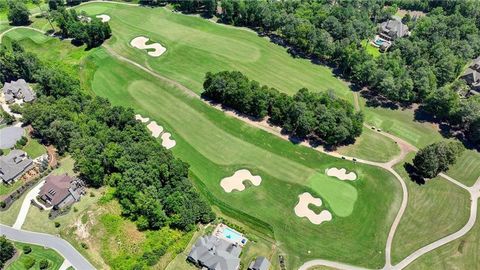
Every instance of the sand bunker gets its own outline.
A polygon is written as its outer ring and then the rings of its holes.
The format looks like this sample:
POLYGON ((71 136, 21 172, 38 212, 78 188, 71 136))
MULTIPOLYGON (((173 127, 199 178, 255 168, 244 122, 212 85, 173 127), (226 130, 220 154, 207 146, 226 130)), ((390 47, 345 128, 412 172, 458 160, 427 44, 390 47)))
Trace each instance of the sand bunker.
POLYGON ((136 114, 135 117, 136 120, 141 122, 144 123, 148 122, 150 119, 147 117, 143 117, 139 114, 136 114))
POLYGON ((244 169, 243 169, 236 171, 231 177, 227 177, 221 180, 220 184, 223 189, 228 193, 232 192, 234 190, 242 191, 245 189, 245 185, 242 183, 246 180, 250 181, 253 185, 258 186, 259 186, 262 180, 260 176, 254 176, 249 172, 251 171, 244 169))
POLYGON ((170 149, 174 147, 176 145, 176 141, 170 138, 171 136, 171 134, 167 132, 161 135, 162 142, 162 146, 166 148, 166 149, 170 149))
POLYGON ((294 207, 295 214, 299 217, 307 217, 312 223, 317 225, 323 223, 321 222, 329 221, 333 218, 331 214, 328 210, 323 210, 318 214, 308 208, 309 203, 319 207, 323 204, 320 198, 314 198, 310 193, 306 192, 298 196, 299 200, 298 204, 294 207))
POLYGON ((111 17, 105 14, 101 14, 99 15, 98 15, 95 17, 101 19, 102 22, 106 22, 110 21, 111 18, 109 18, 111 17))
POLYGON ((345 173, 347 172, 346 169, 342 168, 340 169, 334 168, 330 168, 326 170, 326 174, 329 176, 337 177, 338 179, 343 180, 347 180, 352 181, 357 179, 357 177, 355 173, 353 172, 345 173))
POLYGON ((146 44, 149 39, 149 38, 141 36, 133 39, 130 44, 135 48, 142 49, 154 49, 154 51, 148 51, 149 56, 157 57, 163 54, 166 50, 167 49, 158 43, 146 44))
POLYGON ((148 129, 152 132, 152 136, 156 138, 158 138, 162 132, 163 131, 163 127, 158 125, 156 122, 157 121, 151 121, 147 126, 148 129))

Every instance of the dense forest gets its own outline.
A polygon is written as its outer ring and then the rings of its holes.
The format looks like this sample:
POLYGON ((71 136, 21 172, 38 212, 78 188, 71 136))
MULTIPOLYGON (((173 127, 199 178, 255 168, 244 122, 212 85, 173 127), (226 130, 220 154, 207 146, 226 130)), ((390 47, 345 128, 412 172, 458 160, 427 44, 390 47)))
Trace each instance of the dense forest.
MULTIPOLYGON (((375 106, 409 106, 414 103, 422 104, 420 110, 427 113, 433 120, 447 124, 452 134, 460 136, 478 146, 480 142, 480 97, 463 98, 462 94, 467 87, 462 81, 457 79, 471 59, 480 55, 480 2, 476 1, 383 0, 359 1, 304 0, 300 1, 268 1, 224 0, 218 1, 219 9, 218 17, 220 21, 227 24, 250 27, 263 35, 269 36, 271 40, 288 47, 290 52, 296 57, 304 57, 336 67, 343 77, 349 80, 359 89, 367 89, 368 104, 375 106), (402 8, 427 12, 426 16, 414 18, 408 15, 401 20, 407 24, 411 32, 410 36, 397 39, 389 50, 376 58, 366 50, 365 42, 376 34, 378 24, 391 18, 398 8, 402 8)), ((199 0, 185 0, 181 5, 173 1, 152 1, 143 1, 148 4, 174 3, 178 10, 186 12, 195 12, 191 9, 185 10, 185 6, 197 8, 197 12, 204 13, 207 1, 199 0)))
POLYGON ((170 151, 163 148, 157 140, 152 137, 144 125, 134 120, 134 112, 130 109, 111 105, 106 99, 87 95, 82 91, 78 80, 56 67, 39 61, 35 55, 25 51, 13 42, 12 49, 0 48, 0 83, 21 78, 37 84, 37 101, 32 104, 26 104, 22 111, 24 123, 32 125, 36 137, 46 144, 55 144, 60 154, 69 153, 75 158, 75 169, 88 185, 95 187, 109 185, 116 188, 115 195, 122 207, 123 214, 135 221, 140 229, 157 229, 166 225, 185 230, 192 229, 197 222, 210 222, 215 217, 209 206, 197 192, 188 179, 189 165, 174 157, 170 151))
POLYGON ((313 93, 304 88, 299 90, 295 95, 289 96, 273 88, 262 86, 257 82, 249 79, 238 71, 231 72, 225 71, 214 74, 207 73, 203 86, 205 90, 202 95, 206 98, 214 101, 257 119, 263 119, 268 115, 271 123, 282 127, 284 131, 297 137, 311 139, 322 142, 330 146, 354 142, 355 138, 359 136, 362 131, 363 117, 362 113, 356 113, 352 105, 346 101, 335 96, 334 92, 313 93))

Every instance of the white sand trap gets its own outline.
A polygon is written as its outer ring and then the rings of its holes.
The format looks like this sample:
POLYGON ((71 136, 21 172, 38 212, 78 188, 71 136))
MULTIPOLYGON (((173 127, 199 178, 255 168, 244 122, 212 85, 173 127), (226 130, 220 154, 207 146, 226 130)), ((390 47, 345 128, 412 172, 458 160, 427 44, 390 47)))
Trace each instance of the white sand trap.
POLYGON ((135 117, 136 120, 141 122, 144 123, 148 122, 150 119, 147 117, 143 117, 139 114, 136 114, 135 117))
POLYGON ((166 148, 166 149, 170 149, 174 147, 176 145, 176 141, 172 139, 171 138, 171 134, 167 132, 161 135, 162 142, 162 146, 166 148))
POLYGON ((298 204, 294 207, 295 214, 299 217, 307 217, 312 223, 317 225, 323 223, 321 222, 329 221, 333 218, 331 214, 328 210, 323 210, 318 214, 308 208, 309 203, 319 207, 323 204, 320 198, 314 198, 310 193, 306 192, 298 196, 299 200, 298 204))
POLYGON ((230 177, 223 178, 220 183, 221 187, 228 193, 232 192, 234 190, 242 191, 245 189, 245 185, 242 183, 246 180, 250 181, 253 185, 258 186, 259 186, 262 180, 260 176, 254 176, 249 172, 251 171, 244 169, 242 169, 237 171, 230 177))
POLYGON ((347 180, 352 181, 357 179, 357 177, 355 173, 353 172, 345 173, 347 172, 346 169, 342 168, 340 169, 334 168, 330 168, 326 170, 326 174, 329 176, 337 177, 338 179, 343 180, 347 180))
POLYGON ((152 132, 152 136, 156 138, 158 138, 162 132, 163 131, 163 127, 158 125, 156 122, 157 121, 151 121, 147 126, 148 129, 152 132))
POLYGON ((111 17, 105 14, 102 14, 98 15, 95 17, 101 19, 102 22, 106 22, 110 21, 111 17))
POLYGON ((148 53, 149 55, 154 57, 158 57, 163 54, 166 50, 167 49, 158 43, 146 44, 148 42, 149 38, 141 36, 140 36, 133 39, 130 44, 135 48, 142 49, 154 49, 154 51, 149 51, 148 53))

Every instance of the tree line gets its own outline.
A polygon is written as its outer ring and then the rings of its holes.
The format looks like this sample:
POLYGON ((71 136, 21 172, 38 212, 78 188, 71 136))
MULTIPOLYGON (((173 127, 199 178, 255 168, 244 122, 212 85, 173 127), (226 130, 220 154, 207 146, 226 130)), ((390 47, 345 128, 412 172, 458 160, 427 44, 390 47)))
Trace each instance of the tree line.
POLYGON ((218 15, 223 23, 249 27, 264 35, 269 35, 274 42, 279 42, 289 47, 289 51, 295 56, 307 57, 336 66, 343 76, 351 81, 359 88, 367 87, 375 95, 369 102, 380 106, 386 102, 408 106, 413 103, 423 104, 429 114, 449 125, 453 132, 478 146, 480 142, 480 107, 478 98, 460 98, 454 96, 461 92, 457 86, 463 83, 456 79, 470 60, 480 54, 480 14, 474 11, 479 9, 480 2, 470 1, 429 1, 425 0, 359 1, 327 1, 317 0, 295 1, 267 1, 225 0, 220 2, 220 11, 218 15), (415 19, 407 15, 403 20, 412 32, 411 36, 397 39, 389 51, 376 57, 368 53, 364 42, 373 37, 379 23, 391 18, 398 6, 422 10, 428 12, 427 16, 415 19), (440 111, 434 107, 439 103, 453 103, 452 107, 442 106, 440 111))
POLYGON ((217 73, 207 73, 203 84, 204 90, 202 96, 238 111, 239 112, 258 119, 262 119, 268 116, 271 123, 282 127, 285 132, 297 137, 318 140, 330 146, 351 143, 362 133, 363 116, 361 112, 356 112, 351 104, 344 100, 339 98, 331 91, 319 93, 314 93, 305 88, 301 89, 292 97, 267 86, 262 86, 256 81, 250 80, 239 71, 225 71, 217 73))
MULTIPOLYGON (((99 46, 107 39, 111 36, 111 29, 108 22, 103 22, 97 18, 90 18, 85 15, 87 14, 79 14, 73 9, 67 10, 65 6, 65 2, 61 0, 52 0, 48 2, 49 4, 50 12, 45 14, 51 25, 52 25, 52 18, 60 29, 60 33, 63 38, 72 38, 74 43, 79 45, 86 44, 88 48, 91 48, 99 46)), ((30 12, 24 2, 20 1, 10 1, 8 3, 8 18, 12 25, 26 25, 30 24, 29 15, 30 17, 30 12)), ((36 3, 40 6, 40 0, 32 0, 36 3)))
POLYGON ((197 222, 207 223, 213 219, 214 215, 209 206, 192 185, 188 178, 189 165, 173 156, 171 152, 162 147, 158 141, 152 137, 145 126, 134 119, 134 113, 132 109, 112 105, 105 98, 87 96, 82 90, 78 80, 55 66, 40 62, 36 56, 24 50, 14 42, 11 49, 0 48, 0 83, 21 78, 38 85, 36 102, 25 105, 22 111, 24 123, 32 125, 36 137, 46 144, 55 144, 60 154, 70 153, 75 160, 74 168, 90 187, 109 185, 115 188, 115 195, 122 207, 122 213, 137 223, 139 229, 158 229, 166 225, 184 230, 191 230, 197 222))

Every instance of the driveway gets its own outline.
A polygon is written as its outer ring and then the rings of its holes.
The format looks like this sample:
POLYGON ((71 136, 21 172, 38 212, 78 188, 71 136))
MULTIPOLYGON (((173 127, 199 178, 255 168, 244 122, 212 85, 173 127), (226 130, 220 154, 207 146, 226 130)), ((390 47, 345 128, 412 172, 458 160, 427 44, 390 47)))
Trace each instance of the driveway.
POLYGON ((16 220, 12 227, 16 229, 21 229, 22 226, 25 220, 29 210, 31 203, 32 200, 36 200, 36 196, 38 195, 41 188, 45 182, 45 179, 42 179, 37 185, 28 192, 23 202, 20 210, 16 220))

